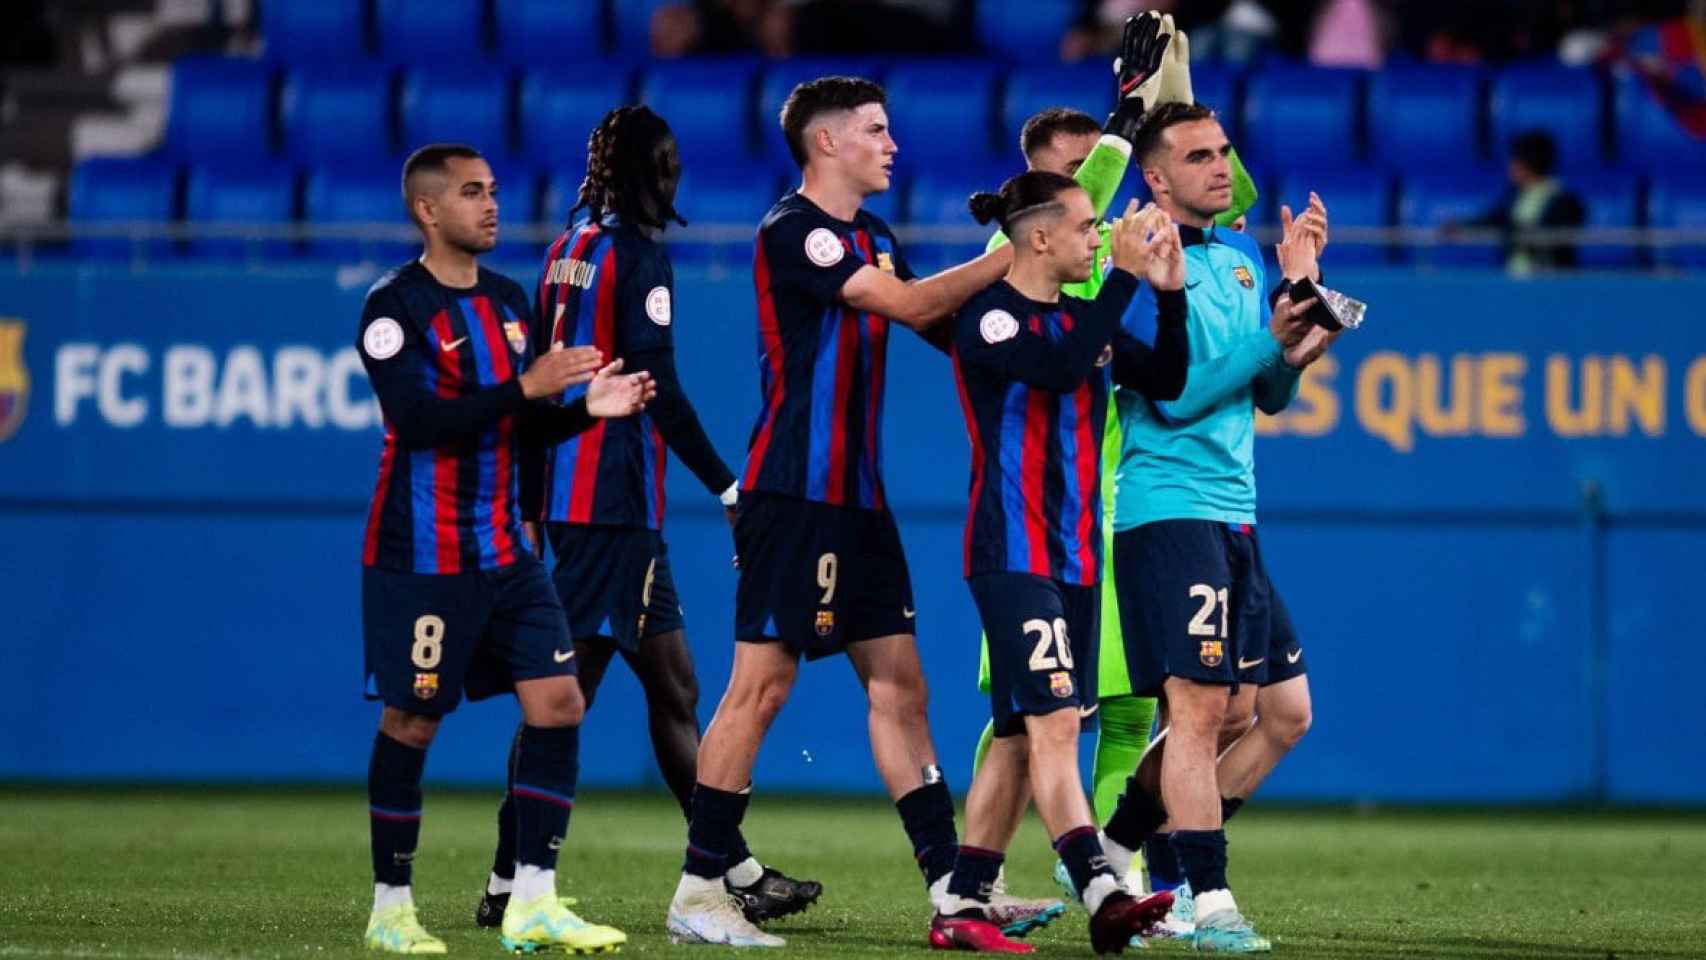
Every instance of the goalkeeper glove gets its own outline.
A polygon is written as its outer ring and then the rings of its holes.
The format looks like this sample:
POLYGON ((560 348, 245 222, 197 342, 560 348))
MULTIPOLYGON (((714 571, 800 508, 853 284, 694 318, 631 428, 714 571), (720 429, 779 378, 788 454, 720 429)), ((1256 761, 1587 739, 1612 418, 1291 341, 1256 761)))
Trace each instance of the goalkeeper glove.
POLYGON ((1117 105, 1104 127, 1105 132, 1131 142, 1134 138, 1146 111, 1157 104, 1162 80, 1161 68, 1171 35, 1171 31, 1163 32, 1163 19, 1159 14, 1149 12, 1128 18, 1125 25, 1120 52, 1112 64, 1116 80, 1117 105))
POLYGON ((1160 76, 1155 105, 1178 102, 1188 105, 1195 103, 1191 81, 1188 37, 1184 31, 1174 29, 1171 14, 1163 16, 1162 33, 1172 33, 1172 38, 1166 49, 1159 71, 1160 76))

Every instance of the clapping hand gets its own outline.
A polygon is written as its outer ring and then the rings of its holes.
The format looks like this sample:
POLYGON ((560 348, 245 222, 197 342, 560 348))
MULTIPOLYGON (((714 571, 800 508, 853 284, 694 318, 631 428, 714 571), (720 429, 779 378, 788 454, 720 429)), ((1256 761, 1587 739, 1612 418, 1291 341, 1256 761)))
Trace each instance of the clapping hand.
POLYGON ((619 375, 624 361, 618 359, 597 371, 587 390, 586 399, 588 413, 595 417, 616 418, 627 416, 643 410, 646 402, 656 395, 656 386, 649 373, 643 371, 629 375, 619 375))

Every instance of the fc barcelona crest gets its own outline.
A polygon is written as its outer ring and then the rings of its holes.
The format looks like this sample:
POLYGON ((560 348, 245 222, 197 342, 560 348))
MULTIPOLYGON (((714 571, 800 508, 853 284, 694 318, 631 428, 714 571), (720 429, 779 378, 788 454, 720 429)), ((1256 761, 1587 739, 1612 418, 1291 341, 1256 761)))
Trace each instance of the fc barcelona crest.
POLYGON ((886 251, 879 251, 877 254, 877 265, 880 270, 892 274, 895 272, 895 268, 892 255, 886 251))
POLYGON ((835 625, 834 611, 823 610, 816 613, 815 631, 821 637, 827 637, 833 632, 835 625))
POLYGON ((413 690, 416 697, 422 700, 431 700, 437 695, 439 688, 439 675, 435 672, 416 673, 413 690))
POLYGON ((1050 675, 1050 691, 1056 698, 1066 698, 1071 697, 1074 691, 1074 687, 1071 675, 1068 671, 1056 671, 1050 675))
POLYGON ((520 353, 525 350, 527 337, 525 327, 521 321, 508 321, 503 324, 504 334, 514 352, 520 353))
POLYGON ((1236 280, 1246 289, 1253 289, 1255 284, 1252 272, 1246 266, 1240 265, 1233 268, 1233 274, 1236 280))
POLYGON ((24 362, 23 343, 25 324, 20 320, 0 317, 0 442, 7 440, 16 432, 26 415, 29 386, 28 372, 24 362))
POLYGON ((1205 640, 1200 643, 1199 659, 1204 666, 1212 668, 1217 667, 1222 663, 1224 658, 1223 641, 1217 640, 1205 640))

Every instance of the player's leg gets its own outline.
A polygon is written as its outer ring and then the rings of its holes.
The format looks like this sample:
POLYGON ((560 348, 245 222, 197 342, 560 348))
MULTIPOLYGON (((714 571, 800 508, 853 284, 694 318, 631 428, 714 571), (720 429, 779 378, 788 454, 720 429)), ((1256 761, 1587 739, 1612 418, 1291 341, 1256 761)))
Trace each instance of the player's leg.
POLYGON ((1256 696, 1254 726, 1222 755, 1220 766, 1220 786, 1229 813, 1236 811, 1252 794, 1285 755, 1303 738, 1312 722, 1311 700, 1303 654, 1288 610, 1262 568, 1255 572, 1267 589, 1264 594, 1267 609, 1263 613, 1268 624, 1267 651, 1267 680, 1256 696))
POLYGON ((575 950, 608 950, 625 942, 627 936, 613 928, 586 922, 563 905, 556 890, 557 855, 567 837, 578 777, 579 729, 587 706, 576 675, 578 665, 563 609, 542 564, 525 560, 493 576, 498 599, 489 632, 491 646, 507 661, 523 720, 513 752, 511 797, 514 811, 516 863, 512 893, 502 921, 503 942, 509 949, 528 951, 548 947, 575 950))

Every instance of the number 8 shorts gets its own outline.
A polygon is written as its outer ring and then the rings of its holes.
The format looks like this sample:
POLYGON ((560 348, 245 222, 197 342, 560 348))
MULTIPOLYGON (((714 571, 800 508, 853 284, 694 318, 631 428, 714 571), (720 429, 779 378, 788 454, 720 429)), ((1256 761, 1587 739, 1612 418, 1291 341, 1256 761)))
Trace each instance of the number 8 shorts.
POLYGON ((564 612, 541 561, 528 554, 515 564, 496 569, 452 574, 418 574, 363 567, 362 602, 365 648, 366 697, 413 714, 444 715, 455 709, 464 693, 474 701, 512 690, 515 682, 577 673, 564 612))
POLYGON ((988 640, 991 703, 995 737, 1023 735, 1025 715, 1044 715, 1072 706, 1083 720, 1093 716, 1098 704, 1098 646, 1101 599, 1099 587, 1070 585, 1036 575, 1009 572, 974 575, 968 582, 988 640))
POLYGON ((765 492, 743 493, 734 532, 740 570, 736 600, 736 640, 751 642, 782 641, 794 654, 816 659, 844 651, 849 644, 887 636, 916 634, 916 614, 907 563, 894 519, 890 511, 838 506, 765 492))

